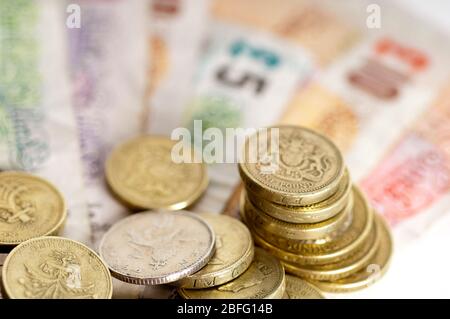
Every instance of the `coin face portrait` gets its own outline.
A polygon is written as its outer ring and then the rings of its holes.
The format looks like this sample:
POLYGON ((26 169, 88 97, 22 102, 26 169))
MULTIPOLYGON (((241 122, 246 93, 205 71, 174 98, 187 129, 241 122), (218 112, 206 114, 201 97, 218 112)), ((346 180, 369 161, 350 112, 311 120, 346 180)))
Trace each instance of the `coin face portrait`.
MULTIPOLYGON (((272 127, 268 130, 278 129, 278 151, 271 145, 274 141, 270 137, 265 141, 260 141, 261 137, 274 136, 268 133, 264 134, 256 133, 254 138, 250 137, 245 141, 244 154, 257 151, 256 162, 246 161, 240 163, 240 169, 247 185, 252 184, 266 192, 299 199, 304 198, 302 204, 308 204, 322 200, 332 194, 341 180, 345 170, 341 153, 333 143, 327 138, 306 128, 295 126, 272 127), (259 153, 268 149, 278 154, 277 168, 267 174, 267 163, 264 154, 259 153), (268 148, 255 146, 255 137, 258 145, 266 144, 268 148), (307 197, 312 197, 308 201, 307 197)), ((270 198, 270 193, 268 199, 277 202, 281 200, 277 197, 270 198)), ((253 156, 247 155, 243 159, 249 159, 253 156)), ((281 204, 289 204, 289 202, 281 202, 281 204)))
POLYGON ((172 149, 176 142, 164 137, 154 136, 142 136, 129 141, 117 147, 111 154, 106 163, 106 178, 111 189, 119 198, 130 206, 139 208, 150 209, 164 208, 172 210, 184 208, 194 202, 205 191, 208 181, 206 167, 201 163, 175 163, 172 159, 172 149))
POLYGON ((98 299, 112 298, 112 283, 110 274, 107 268, 100 258, 89 248, 73 240, 57 237, 40 237, 25 242, 13 249, 5 261, 2 272, 2 282, 8 298, 55 299, 98 299))
POLYGON ((211 228, 201 219, 193 214, 182 211, 176 212, 162 211, 158 212, 149 212, 137 213, 118 222, 105 234, 99 248, 100 254, 116 278, 127 282, 141 284, 158 284, 171 282, 194 273, 207 264, 214 252, 215 246, 215 237, 211 228))
POLYGON ((45 180, 27 173, 17 172, 2 172, 0 175, 0 245, 11 246, 19 244, 28 239, 40 236, 49 235, 55 233, 63 225, 66 215, 66 208, 64 200, 61 194, 55 187, 45 180))

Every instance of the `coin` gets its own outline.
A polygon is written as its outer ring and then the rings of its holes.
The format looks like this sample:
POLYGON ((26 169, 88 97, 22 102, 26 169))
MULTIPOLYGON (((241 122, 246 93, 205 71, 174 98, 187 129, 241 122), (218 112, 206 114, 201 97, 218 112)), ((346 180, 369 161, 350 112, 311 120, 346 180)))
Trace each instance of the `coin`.
POLYGON ((201 218, 191 213, 184 211, 175 212, 159 211, 157 212, 144 212, 135 214, 123 219, 111 227, 105 234, 100 244, 99 249, 100 254, 105 261, 114 277, 123 281, 135 284, 153 285, 173 282, 196 272, 208 263, 214 253, 215 247, 215 235, 210 226, 201 218))
POLYGON ((239 164, 239 172, 244 183, 251 192, 270 201, 285 205, 293 205, 302 206, 316 203, 324 200, 334 194, 338 188, 345 171, 342 155, 335 145, 326 137, 306 128, 297 126, 281 126, 260 130, 245 140, 243 158, 239 164), (273 129, 278 129, 278 141, 267 136, 275 136, 273 129), (272 151, 271 157, 264 151, 268 149, 272 151), (258 147, 262 144, 267 144, 267 147, 258 147), (275 158, 268 163, 268 158, 275 158))
POLYGON ((224 215, 214 214, 202 213, 198 215, 205 219, 214 230, 216 237, 216 249, 213 258, 209 261, 207 265, 197 272, 178 281, 176 285, 180 287, 193 289, 204 288, 221 285, 230 281, 239 276, 248 269, 253 259, 254 253, 254 247, 251 235, 247 227, 241 222, 233 218, 224 215))
POLYGON ((185 208, 197 200, 206 189, 208 182, 206 166, 202 163, 175 163, 172 158, 172 149, 177 142, 164 137, 156 136, 142 136, 129 141, 117 147, 110 155, 106 163, 106 179, 111 189, 118 198, 131 207, 145 209, 155 209, 162 208, 170 210, 176 210, 185 208))
POLYGON ((295 276, 290 275, 286 274, 286 288, 285 293, 286 299, 323 299, 324 297, 318 288, 317 288, 311 284, 304 280, 295 276))
POLYGON ((311 280, 311 282, 322 290, 333 293, 349 292, 359 290, 369 286, 379 280, 386 271, 389 265, 392 252, 392 239, 389 228, 383 218, 377 215, 375 219, 380 226, 380 244, 375 256, 371 259, 366 267, 355 273, 347 277, 332 281, 319 281, 311 280))
POLYGON ((60 192, 49 182, 39 177, 27 173, 19 172, 2 172, 0 175, 0 245, 11 248, 31 238, 48 235, 56 234, 63 226, 66 216, 66 208, 64 200, 60 192))
POLYGON ((243 274, 232 281, 220 286, 203 289, 186 289, 182 288, 178 290, 180 296, 186 299, 275 299, 283 297, 285 290, 285 273, 282 265, 277 259, 260 248, 255 248, 255 252, 254 259, 249 268, 243 274))
POLYGON ((4 290, 8 298, 52 299, 90 298, 109 299, 112 295, 112 283, 110 273, 103 262, 94 251, 82 244, 69 239, 58 237, 39 237, 24 242, 13 249, 6 259, 2 271, 2 282, 4 290))
POLYGON ((334 280, 346 277, 353 273, 354 273, 367 266, 368 263, 376 253, 380 243, 379 226, 374 225, 368 238, 365 242, 362 248, 350 253, 346 258, 333 263, 331 263, 324 265, 297 265, 282 261, 283 266, 287 272, 306 279, 323 280, 334 280))
MULTIPOLYGON (((341 233, 351 223, 353 202, 353 197, 351 196, 341 212, 329 219, 321 222, 309 224, 288 223, 277 219, 257 209, 251 202, 248 197, 244 199, 243 209, 245 212, 247 219, 253 223, 253 229, 261 235, 263 235, 262 232, 271 234, 275 236, 279 236, 288 239, 297 240, 320 239, 337 233, 341 233)), ((243 190, 242 195, 243 199, 247 194, 243 190)))
POLYGON ((336 192, 331 196, 323 201, 317 203, 305 206, 280 205, 269 201, 261 197, 253 195, 249 192, 246 192, 250 200, 258 209, 275 218, 286 222, 295 223, 317 223, 329 219, 343 210, 351 195, 352 184, 347 170, 336 192))
POLYGON ((247 221, 245 214, 245 210, 241 208, 240 212, 243 220, 247 225, 252 233, 255 243, 269 250, 280 259, 298 264, 310 265, 319 264, 326 264, 339 261, 345 258, 353 251, 360 249, 369 235, 373 224, 373 214, 368 205, 366 198, 358 188, 354 186, 353 191, 354 202, 353 209, 353 217, 350 224, 344 233, 332 240, 323 242, 317 241, 310 242, 286 239, 280 236, 274 236, 263 230, 262 237, 254 230, 251 222, 247 221))

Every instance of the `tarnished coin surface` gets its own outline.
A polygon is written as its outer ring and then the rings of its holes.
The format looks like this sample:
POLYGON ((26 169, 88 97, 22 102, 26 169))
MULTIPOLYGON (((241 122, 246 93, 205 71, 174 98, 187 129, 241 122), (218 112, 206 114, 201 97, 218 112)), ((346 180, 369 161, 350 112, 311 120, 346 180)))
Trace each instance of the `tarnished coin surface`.
POLYGON ((112 295, 112 282, 109 270, 97 254, 85 245, 72 240, 60 237, 39 237, 24 242, 13 249, 6 259, 2 271, 2 283, 4 291, 9 298, 16 299, 30 298, 38 299, 109 299, 112 295))
POLYGON ((298 277, 291 275, 286 274, 286 287, 285 294, 287 299, 324 299, 324 297, 320 290, 311 284, 304 280, 298 277))
POLYGON ((182 288, 178 290, 181 297, 188 299, 275 299, 282 298, 285 292, 285 273, 282 265, 277 259, 260 248, 255 248, 255 254, 254 259, 247 271, 232 281, 220 286, 204 289, 186 289, 182 288))
POLYGON ((144 212, 135 214, 123 219, 111 227, 105 234, 100 244, 99 251, 101 256, 105 261, 114 277, 123 281, 136 284, 149 285, 161 284, 173 282, 192 274, 198 271, 209 262, 215 250, 215 235, 210 226, 201 218, 191 213, 184 211, 174 212, 159 211, 155 212, 144 212))
POLYGON ((65 202, 60 192, 49 182, 39 177, 23 172, 2 172, 0 175, 0 245, 12 247, 31 238, 48 235, 55 235, 62 227, 66 217, 66 207, 65 202))
POLYGON ((324 200, 336 192, 344 174, 345 168, 341 153, 334 144, 326 137, 304 127, 287 125, 260 130, 252 136, 246 139, 243 156, 239 166, 240 174, 245 185, 252 192, 270 201, 285 205, 295 205, 302 206, 316 203, 324 200), (278 140, 272 131, 278 129, 278 140), (267 145, 267 147, 256 147, 261 145, 267 145))
POLYGON ((193 274, 178 281, 176 285, 180 287, 193 289, 206 288, 221 285, 230 281, 239 276, 248 269, 253 259, 254 253, 254 244, 250 233, 247 227, 241 222, 231 217, 219 214, 203 213, 197 214, 205 219, 210 225, 214 231, 216 236, 216 247, 215 254, 205 267, 193 274))
MULTIPOLYGON (((106 163, 106 179, 113 193, 126 204, 134 208, 147 209, 157 209, 161 208, 171 210, 183 209, 191 204, 201 196, 207 187, 208 182, 206 166, 202 163, 176 163, 172 157, 172 149, 177 142, 161 136, 142 136, 119 145, 109 156, 106 163)), ((192 148, 192 156, 194 155, 192 148)))

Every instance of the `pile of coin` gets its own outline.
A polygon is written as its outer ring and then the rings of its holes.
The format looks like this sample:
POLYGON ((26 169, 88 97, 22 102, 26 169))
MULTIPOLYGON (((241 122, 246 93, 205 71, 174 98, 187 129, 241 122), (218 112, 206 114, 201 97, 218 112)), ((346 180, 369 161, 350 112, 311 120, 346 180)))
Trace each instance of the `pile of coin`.
POLYGON ((101 259, 89 248, 73 240, 53 236, 58 234, 64 226, 67 213, 64 199, 56 187, 44 179, 24 172, 1 172, 0 177, 0 244, 1 292, 0 297, 13 298, 112 298, 112 281, 108 269, 101 259))
POLYGON ((375 213, 360 190, 352 184, 349 172, 346 168, 341 153, 329 139, 311 130, 295 126, 282 126, 262 129, 246 140, 244 151, 244 157, 239 165, 239 171, 245 188, 241 193, 240 206, 241 217, 251 230, 255 243, 279 259, 287 272, 309 281, 325 292, 344 292, 360 289, 372 283, 384 273, 390 259, 392 244, 390 232, 382 217, 375 213))

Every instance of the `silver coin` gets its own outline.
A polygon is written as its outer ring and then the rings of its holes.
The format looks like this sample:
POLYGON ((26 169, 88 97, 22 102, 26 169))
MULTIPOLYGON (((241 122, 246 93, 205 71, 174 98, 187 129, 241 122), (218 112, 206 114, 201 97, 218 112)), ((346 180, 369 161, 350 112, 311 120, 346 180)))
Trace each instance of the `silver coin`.
POLYGON ((211 227, 201 218, 191 213, 184 211, 172 212, 164 211, 137 213, 118 222, 105 234, 100 244, 99 251, 100 255, 108 266, 113 276, 120 280, 134 284, 153 285, 173 282, 192 274, 196 272, 208 263, 214 253, 215 245, 215 236, 211 227))

